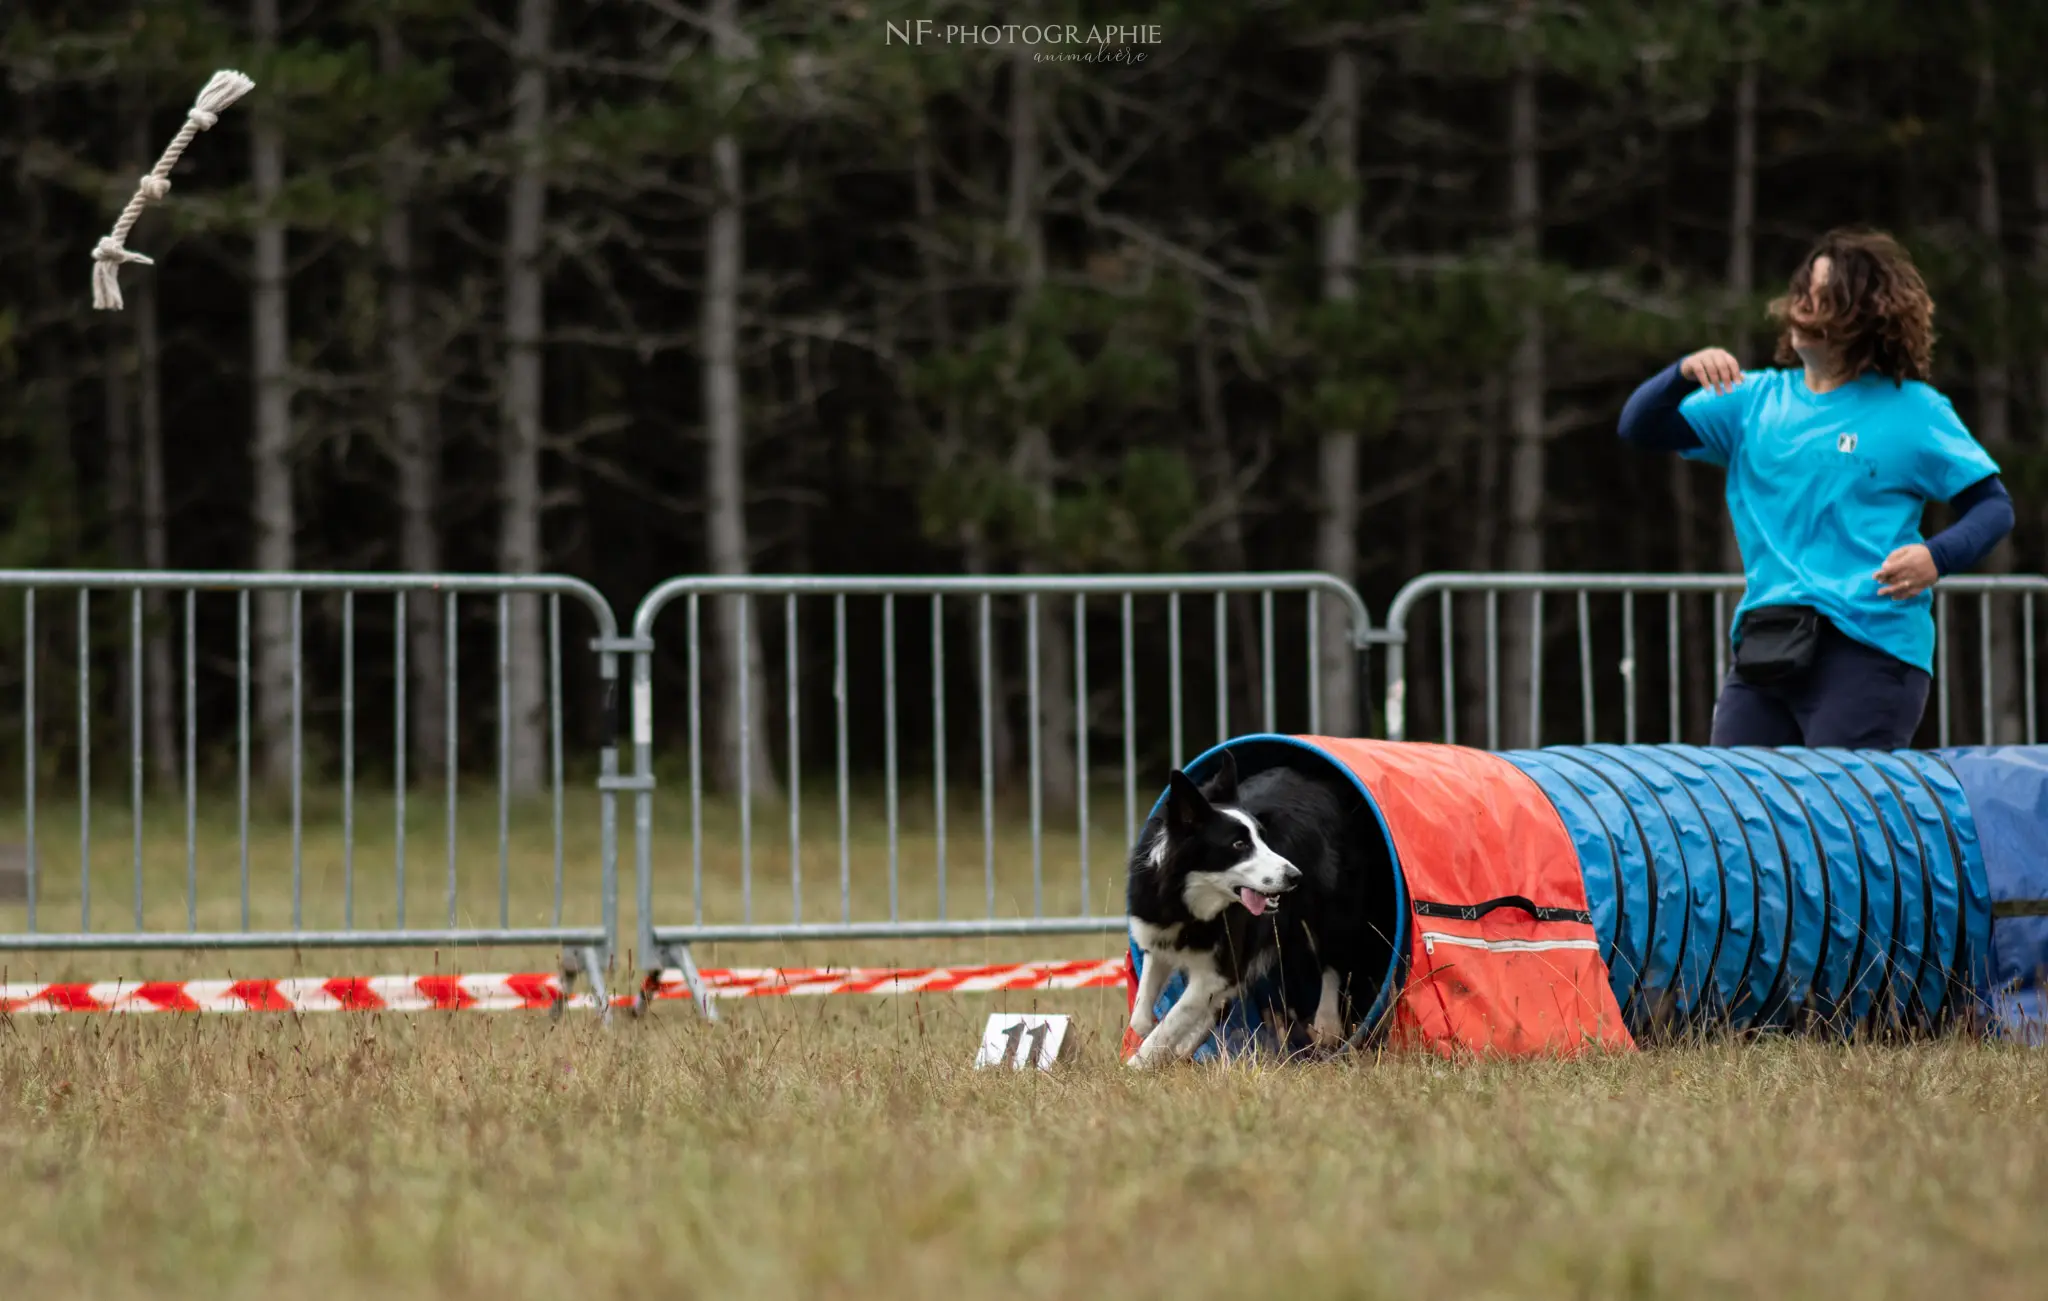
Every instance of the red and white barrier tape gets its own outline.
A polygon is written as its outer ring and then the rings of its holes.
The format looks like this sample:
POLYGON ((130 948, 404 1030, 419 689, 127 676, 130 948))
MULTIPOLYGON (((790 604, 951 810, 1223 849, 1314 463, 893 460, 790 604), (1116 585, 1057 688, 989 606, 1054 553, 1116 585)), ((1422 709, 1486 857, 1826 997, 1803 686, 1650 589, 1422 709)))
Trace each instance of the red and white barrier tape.
MULTIPOLYGON (((312 978, 0 985, 0 1014, 288 1011, 491 1011, 552 1008, 561 998, 560 976, 549 973, 317 979, 312 978)), ((733 998, 851 994, 889 995, 1115 987, 1127 983, 1125 958, 936 968, 768 968, 704 969, 700 974, 710 997, 733 998)), ((657 1001, 691 998, 680 972, 668 971, 647 992, 657 1001)), ((580 992, 567 1000, 570 1008, 595 1008, 594 996, 580 992)), ((613 1006, 631 1006, 633 995, 614 996, 613 1006)))

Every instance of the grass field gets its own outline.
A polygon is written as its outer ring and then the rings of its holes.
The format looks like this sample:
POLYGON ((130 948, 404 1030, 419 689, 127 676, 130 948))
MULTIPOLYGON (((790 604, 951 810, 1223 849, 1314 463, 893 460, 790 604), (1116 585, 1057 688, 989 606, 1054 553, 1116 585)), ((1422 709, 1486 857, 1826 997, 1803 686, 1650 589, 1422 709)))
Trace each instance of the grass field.
POLYGON ((0 1030, 0 1252, 13 1296, 51 1297, 544 1298, 629 1295, 768 1298, 1577 1296, 2038 1297, 2048 1273, 2048 1148, 2039 1057, 1954 1043, 1899 1051, 1801 1046, 1719 1047, 1586 1062, 1451 1067, 1417 1060, 1263 1069, 1186 1069, 1140 1078, 1113 1063, 1117 1000, 1100 992, 1039 1001, 1081 1015, 1076 1061, 1047 1077, 968 1069, 984 1000, 841 1000, 749 1007, 715 1028, 675 1014, 614 1029, 530 1017, 16 1021, 0 1030))
MULTIPOLYGON (((670 1297, 846 1298, 1543 1296, 2038 1297, 2048 1285, 2048 1070, 2037 1052, 1958 1042, 1915 1046, 1709 1045, 1585 1061, 1455 1065, 1404 1057, 1291 1067, 1183 1068, 1137 1077, 1114 1059, 1124 996, 1107 992, 729 1002, 715 1027, 675 1004, 604 1030, 590 1016, 20 1017, 0 1023, 0 1270, 9 1297, 597 1298, 651 1289, 670 1297), (1074 1013, 1073 1057, 1049 1076, 969 1069, 983 1016, 998 1007, 1074 1013)), ((1080 957, 1117 950, 1115 940, 1067 940, 818 954, 766 947, 711 955, 719 963, 786 962, 823 956, 968 961, 993 956, 1080 957)), ((552 837, 520 811, 513 862, 546 869, 518 874, 515 910, 551 909, 552 837)), ((184 832, 145 830, 145 907, 167 885, 172 918, 183 918, 184 832)), ((425 967, 401 955, 290 954, 233 959, 335 975, 425 967)), ((496 910, 495 809, 484 809, 462 877, 496 910)), ((1029 889, 1029 848, 1007 832, 998 853, 1005 899, 1029 889)), ((730 848, 707 856, 710 912, 734 906, 730 848)), ((82 976, 120 975, 146 959, 104 953, 57 959, 82 976)), ((120 884, 130 846, 112 812, 103 819, 108 891, 120 884)), ((860 866, 886 860, 886 835, 863 813, 853 841, 860 866)), ((977 821, 962 828, 960 891, 981 884, 977 821)), ((665 805, 664 846, 687 864, 687 814, 665 805)), ((256 874, 253 908, 274 917, 280 906, 273 874, 256 874)), ((859 876, 856 906, 886 908, 886 883, 859 876)), ((336 848, 324 823, 301 847, 329 867, 336 848)), ((208 858, 201 885, 236 887, 238 871, 208 858)), ((1097 883, 1114 890, 1114 856, 1097 858, 1097 883)), ((221 975, 219 954, 189 973, 221 975)))

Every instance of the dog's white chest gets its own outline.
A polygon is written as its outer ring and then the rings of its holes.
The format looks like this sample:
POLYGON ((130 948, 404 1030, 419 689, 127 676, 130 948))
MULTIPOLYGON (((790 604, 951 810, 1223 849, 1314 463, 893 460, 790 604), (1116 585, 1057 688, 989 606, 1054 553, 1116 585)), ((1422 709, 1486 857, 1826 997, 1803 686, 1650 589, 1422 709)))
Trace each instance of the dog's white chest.
POLYGON ((1161 971, 1179 971, 1193 975, 1197 973, 1222 978, 1215 953, 1208 949, 1193 949, 1180 947, 1181 925, 1161 926, 1131 919, 1132 932, 1148 963, 1156 963, 1161 971))
POLYGON ((1178 925, 1159 926, 1132 918, 1131 927, 1133 936, 1140 948, 1149 954, 1165 952, 1176 949, 1182 928, 1178 925))

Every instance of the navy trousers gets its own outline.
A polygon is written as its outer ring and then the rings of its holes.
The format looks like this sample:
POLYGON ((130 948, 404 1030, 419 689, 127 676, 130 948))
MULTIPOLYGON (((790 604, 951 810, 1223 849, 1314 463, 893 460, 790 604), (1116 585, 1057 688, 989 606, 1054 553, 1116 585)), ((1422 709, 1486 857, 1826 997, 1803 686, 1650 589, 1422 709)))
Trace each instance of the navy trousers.
POLYGON ((1886 653, 1852 640, 1823 620, 1814 662, 1803 672, 1781 682, 1758 687, 1729 672, 1713 715, 1712 746, 1790 746, 1895 749, 1909 748, 1920 723, 1931 687, 1931 675, 1886 653))

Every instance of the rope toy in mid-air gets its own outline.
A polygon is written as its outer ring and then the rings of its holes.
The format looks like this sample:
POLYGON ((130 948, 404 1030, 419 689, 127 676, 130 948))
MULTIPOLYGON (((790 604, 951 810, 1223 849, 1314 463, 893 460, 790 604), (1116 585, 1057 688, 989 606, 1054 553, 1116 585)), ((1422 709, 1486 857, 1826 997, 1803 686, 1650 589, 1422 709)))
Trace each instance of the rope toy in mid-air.
POLYGON ((218 121, 218 113, 254 88, 254 81, 238 71, 224 70, 216 72, 195 100, 184 125, 150 173, 141 178, 139 188, 118 219, 110 235, 100 240, 92 254, 94 262, 93 288, 95 310, 121 310, 124 306, 117 279, 119 266, 128 262, 153 266, 153 259, 125 248, 125 240, 148 202, 164 200, 170 189, 169 175, 179 158, 199 131, 209 129, 218 121))

